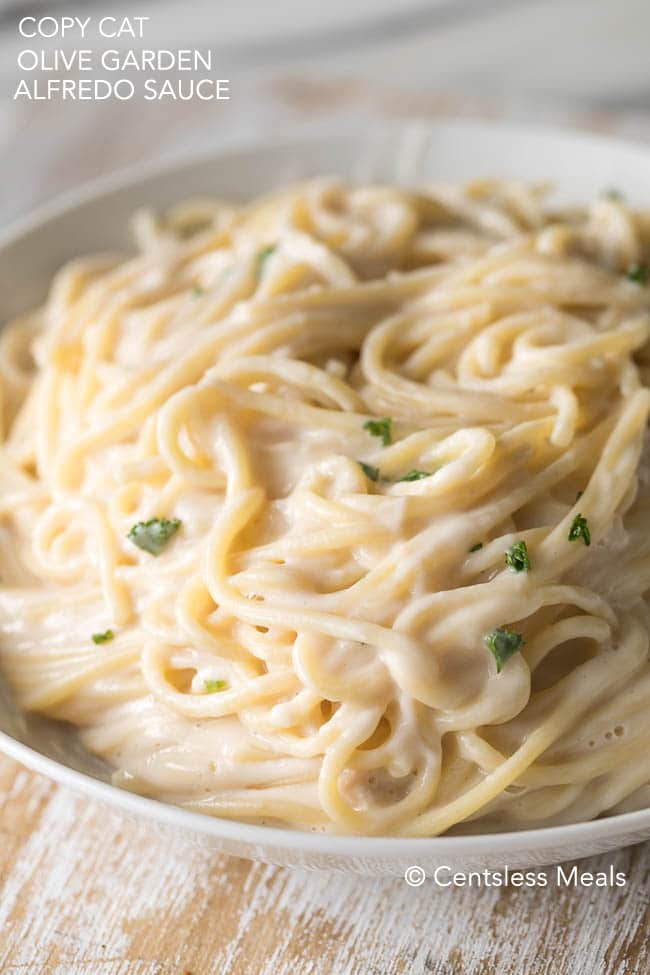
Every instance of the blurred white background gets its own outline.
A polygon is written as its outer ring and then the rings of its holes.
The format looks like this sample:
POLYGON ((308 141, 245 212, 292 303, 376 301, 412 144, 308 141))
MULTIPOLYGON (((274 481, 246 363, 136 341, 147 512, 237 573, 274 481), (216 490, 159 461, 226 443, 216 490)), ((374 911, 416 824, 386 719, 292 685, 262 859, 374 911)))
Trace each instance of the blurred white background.
MULTIPOLYGON (((574 125, 650 139, 650 0, 326 0, 83 0, 0 0, 0 163, 2 174, 0 224, 82 181, 137 162, 167 158, 201 148, 277 134, 279 130, 328 125, 362 125, 388 117, 456 115, 503 117, 520 121, 574 125), (128 37, 102 43, 109 48, 211 48, 215 53, 216 75, 232 81, 229 102, 45 102, 13 101, 19 75, 15 59, 22 48, 36 46, 17 34, 20 16, 62 16, 149 16, 144 41, 128 37)), ((84 46, 78 37, 38 42, 49 51, 84 46)))

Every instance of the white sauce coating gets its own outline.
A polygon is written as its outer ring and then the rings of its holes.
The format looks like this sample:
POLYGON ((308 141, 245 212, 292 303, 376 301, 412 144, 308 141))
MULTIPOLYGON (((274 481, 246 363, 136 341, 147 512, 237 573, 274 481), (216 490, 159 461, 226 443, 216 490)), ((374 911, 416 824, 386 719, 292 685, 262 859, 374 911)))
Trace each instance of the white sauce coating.
POLYGON ((85 744, 113 764, 117 784, 214 815, 331 831, 414 835, 523 828, 581 820, 648 802, 650 703, 647 590, 650 585, 650 480, 644 436, 650 404, 648 354, 650 294, 642 275, 650 244, 650 217, 609 199, 569 212, 553 212, 540 188, 484 181, 465 187, 353 187, 322 181, 292 188, 239 208, 217 201, 190 201, 161 219, 139 214, 137 257, 80 259, 58 273, 45 306, 0 332, 0 662, 23 707, 78 724, 85 744), (133 525, 153 519, 179 520, 157 557, 128 539, 133 525), (510 630, 512 654, 499 671, 489 641, 497 628, 510 630), (523 542, 531 565, 517 572, 504 559, 523 542))

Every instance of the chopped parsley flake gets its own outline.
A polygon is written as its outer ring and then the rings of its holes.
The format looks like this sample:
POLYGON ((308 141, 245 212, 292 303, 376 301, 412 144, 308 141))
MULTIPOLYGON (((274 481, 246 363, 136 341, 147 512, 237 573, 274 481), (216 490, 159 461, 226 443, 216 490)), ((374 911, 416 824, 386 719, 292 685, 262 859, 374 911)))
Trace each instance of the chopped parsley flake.
POLYGON ((389 446, 392 442, 392 418, 383 418, 378 420, 369 420, 363 424, 363 429, 368 431, 371 436, 380 437, 384 447, 389 446))
POLYGON ((95 644, 102 644, 111 641, 114 637, 114 632, 110 629, 108 629, 102 633, 98 633, 92 634, 92 639, 95 644))
POLYGON ((194 286, 191 292, 193 297, 196 298, 202 297, 204 293, 204 289, 199 286, 194 286))
POLYGON ((416 469, 412 469, 406 474, 400 478, 397 479, 398 482, 408 482, 415 481, 431 476, 431 472, 428 472, 416 469))
POLYGON ((619 190, 615 188, 610 188, 604 191, 603 196, 607 199, 614 202, 620 202, 624 200, 624 194, 619 190))
POLYGON ((218 692, 226 688, 227 684, 226 680, 216 679, 209 679, 204 681, 205 689, 210 693, 218 692))
POLYGON ((588 546, 591 544, 591 539, 590 528, 589 530, 587 519, 579 513, 574 519, 569 530, 568 537, 569 541, 583 540, 585 545, 588 546))
POLYGON ((649 275, 648 266, 645 264, 631 264, 627 270, 626 275, 627 279, 640 285, 644 286, 649 283, 649 275))
MULTIPOLYGON (((391 479, 382 477, 379 469, 363 462, 358 462, 365 475, 371 480, 375 482, 379 481, 390 482, 391 479)), ((395 479, 394 483, 416 481, 431 476, 431 472, 414 469, 403 476, 399 478, 395 479)))
POLYGON ((505 554, 505 562, 514 572, 530 571, 531 565, 526 543, 522 540, 513 544, 505 554))
POLYGON ((479 543, 475 543, 469 550, 469 553, 473 553, 483 548, 483 543, 481 542, 477 542, 479 543))
POLYGON ((265 265, 269 257, 273 254, 276 249, 276 245, 269 245, 259 251, 256 256, 256 272, 258 277, 261 277, 264 271, 265 265))
POLYGON ((127 536, 136 546, 156 557, 160 555, 167 543, 175 534, 181 526, 181 521, 177 519, 162 519, 154 518, 145 522, 140 522, 133 526, 127 536))
POLYGON ((519 634, 502 627, 498 627, 490 633, 485 636, 485 643, 493 655, 496 663, 497 674, 501 672, 504 665, 510 657, 520 650, 524 643, 523 637, 519 634))
POLYGON ((380 477, 380 473, 379 469, 371 465, 367 464, 363 462, 358 462, 363 472, 368 478, 374 482, 378 481, 380 477))

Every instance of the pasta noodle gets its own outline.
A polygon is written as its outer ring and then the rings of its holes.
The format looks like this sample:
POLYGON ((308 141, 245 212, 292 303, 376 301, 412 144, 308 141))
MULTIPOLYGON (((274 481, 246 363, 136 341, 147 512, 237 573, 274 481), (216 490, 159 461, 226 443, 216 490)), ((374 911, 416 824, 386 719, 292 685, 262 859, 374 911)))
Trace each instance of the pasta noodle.
POLYGON ((5 326, 0 336, 0 664, 22 707, 78 726, 85 747, 108 760, 117 785, 212 815, 323 831, 421 836, 524 828, 578 821, 648 803, 649 787, 650 683, 648 590, 650 586, 650 474, 645 433, 650 406, 649 307, 650 215, 605 196, 586 207, 554 208, 545 187, 484 180, 467 186, 355 187, 320 179, 240 205, 201 198, 162 215, 136 215, 137 256, 103 255, 73 261, 55 277, 46 305, 5 326))

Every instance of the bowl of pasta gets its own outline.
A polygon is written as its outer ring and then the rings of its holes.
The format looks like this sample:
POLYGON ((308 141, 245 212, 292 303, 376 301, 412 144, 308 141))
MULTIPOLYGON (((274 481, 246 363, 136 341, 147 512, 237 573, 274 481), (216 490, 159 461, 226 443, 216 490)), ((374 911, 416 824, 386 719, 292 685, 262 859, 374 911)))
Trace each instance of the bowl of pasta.
POLYGON ((486 123, 408 124, 371 133, 307 134, 277 144, 236 149, 120 176, 74 193, 3 233, 0 249, 0 748, 69 787, 214 849, 292 866, 400 874, 409 866, 527 867, 603 851, 650 837, 650 635, 650 471, 646 432, 650 403, 650 150, 594 136, 486 123))

